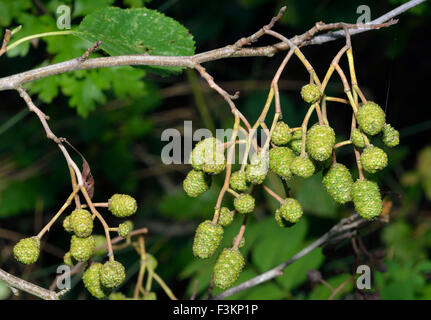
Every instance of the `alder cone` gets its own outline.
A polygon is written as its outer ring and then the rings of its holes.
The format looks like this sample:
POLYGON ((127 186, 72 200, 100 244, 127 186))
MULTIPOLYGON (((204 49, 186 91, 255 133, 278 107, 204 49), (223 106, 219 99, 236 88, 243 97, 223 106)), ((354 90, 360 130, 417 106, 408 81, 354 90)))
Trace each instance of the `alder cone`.
POLYGON ((306 149, 310 157, 318 161, 324 161, 331 157, 333 148, 335 143, 335 133, 333 129, 327 125, 316 124, 308 130, 306 137, 306 149))
POLYGON ((206 220, 200 224, 196 230, 193 245, 193 252, 195 256, 201 259, 207 259, 211 257, 215 252, 219 246, 222 240, 224 231, 222 227, 217 224, 213 224, 211 220, 206 220))
POLYGON ((211 180, 210 179, 204 172, 195 170, 191 170, 187 175, 184 181, 183 182, 183 188, 188 196, 195 198, 207 191, 209 189, 211 180))
POLYGON ((255 206, 255 200, 251 195, 247 194, 240 194, 239 196, 234 199, 234 207, 237 212, 241 214, 251 213, 254 210, 255 206))
POLYGON ((360 161, 364 170, 370 173, 375 173, 385 168, 388 163, 388 159, 386 153, 381 149, 377 147, 373 146, 368 146, 362 152, 360 157, 360 161))
POLYGON ((22 239, 14 246, 13 251, 15 259, 19 262, 27 265, 34 263, 38 260, 40 252, 40 242, 39 238, 35 237, 31 237, 22 239))
POLYGON ((361 130, 369 135, 375 135, 382 131, 385 124, 385 114, 382 108, 378 105, 372 101, 368 101, 368 103, 360 106, 356 115, 357 121, 361 130))
POLYGON ((291 139, 292 137, 289 126, 284 122, 282 121, 278 121, 274 129, 273 133, 271 137, 271 141, 276 145, 279 146, 287 144, 291 139))
POLYGON ((89 291, 92 296, 98 299, 104 299, 110 294, 111 290, 105 287, 101 284, 100 277, 100 271, 102 267, 102 263, 93 263, 84 273, 82 277, 83 282, 85 287, 89 291))
POLYGON ((216 262, 214 269, 214 285, 222 289, 226 289, 232 286, 238 278, 245 264, 244 258, 238 249, 229 248, 225 248, 219 256, 216 262))
POLYGON ((361 217, 367 220, 371 220, 378 216, 382 213, 383 205, 381 197, 379 188, 377 183, 367 180, 357 180, 353 185, 352 193, 353 201, 356 210, 361 217))
POLYGON ((249 186, 248 185, 247 179, 246 177, 246 173, 242 171, 237 171, 233 173, 232 174, 230 178, 230 187, 234 190, 239 192, 243 192, 247 190, 249 186))
POLYGON ((322 182, 326 190, 333 200, 334 199, 337 203, 343 204, 352 200, 352 195, 353 179, 349 170, 347 167, 340 163, 336 163, 330 167, 323 177, 322 182))

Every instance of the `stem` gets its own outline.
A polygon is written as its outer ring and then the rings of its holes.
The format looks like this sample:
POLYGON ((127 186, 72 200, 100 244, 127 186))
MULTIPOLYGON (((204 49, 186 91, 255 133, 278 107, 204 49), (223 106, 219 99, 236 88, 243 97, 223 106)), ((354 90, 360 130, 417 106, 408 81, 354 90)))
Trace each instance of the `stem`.
POLYGON ((86 187, 81 187, 81 192, 83 195, 92 213, 98 218, 102 225, 104 229, 107 242, 107 247, 108 251, 109 261, 114 261, 114 254, 112 246, 111 239, 109 231, 109 226, 101 215, 96 209, 93 204, 85 188, 86 187))
POLYGON ((46 232, 49 231, 50 228, 60 216, 64 211, 71 203, 75 195, 79 190, 77 187, 69 196, 66 201, 60 209, 55 215, 45 226, 39 233, 37 236, 40 240, 46 232))
POLYGON ((234 249, 238 249, 240 243, 242 238, 243 238, 244 233, 246 228, 246 225, 248 217, 248 213, 246 213, 243 219, 243 221, 239 231, 237 235, 237 237, 235 242, 232 248, 234 249))
POLYGON ((314 104, 310 106, 305 116, 301 127, 302 129, 302 136, 301 155, 302 157, 305 156, 305 152, 306 136, 307 127, 309 119, 310 119, 311 115, 315 108, 316 104, 314 104))
POLYGON ((71 30, 67 30, 65 31, 58 31, 42 33, 31 35, 20 39, 14 42, 7 46, 6 51, 9 50, 10 50, 19 45, 22 43, 23 43, 32 39, 44 37, 54 36, 63 35, 68 35, 73 34, 73 31, 71 30))
POLYGON ((269 194, 273 197, 281 204, 285 203, 284 202, 284 199, 277 194, 271 189, 268 186, 264 185, 263 184, 263 189, 269 194))
POLYGON ((195 71, 190 69, 186 69, 186 74, 191 87, 194 99, 198 110, 205 126, 207 128, 215 135, 215 126, 208 107, 206 103, 202 92, 201 87, 196 75, 195 71))
MULTIPOLYGON (((229 188, 229 183, 231 174, 232 164, 232 157, 234 153, 235 149, 235 144, 231 144, 233 145, 229 147, 226 161, 226 173, 224 183, 222 188, 219 194, 215 208, 216 208, 212 222, 214 224, 216 224, 218 220, 221 204, 225 193, 229 188)), ((235 114, 235 122, 234 124, 233 131, 231 139, 232 142, 236 140, 237 135, 239 127, 239 119, 240 121, 238 114, 235 114)))
POLYGON ((341 147, 347 145, 351 144, 352 142, 351 140, 347 140, 345 141, 340 142, 336 144, 335 144, 333 148, 336 149, 341 147))
POLYGON ((153 276, 156 281, 162 288, 171 300, 178 300, 171 290, 166 284, 160 277, 157 273, 155 273, 154 271, 153 276))

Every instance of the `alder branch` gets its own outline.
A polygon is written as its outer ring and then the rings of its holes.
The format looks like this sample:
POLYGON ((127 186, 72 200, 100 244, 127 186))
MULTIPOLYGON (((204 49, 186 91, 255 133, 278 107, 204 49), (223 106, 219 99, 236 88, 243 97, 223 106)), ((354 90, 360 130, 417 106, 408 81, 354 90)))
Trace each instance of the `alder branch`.
MULTIPOLYGON (((139 55, 131 55, 104 57, 89 59, 83 61, 79 58, 39 68, 2 78, 0 78, 0 91, 15 89, 22 84, 50 76, 78 70, 130 65, 165 66, 173 66, 189 68, 194 68, 198 65, 208 62, 226 58, 264 56, 271 57, 277 52, 289 49, 288 43, 282 42, 267 46, 246 48, 241 47, 248 42, 240 39, 233 45, 231 45, 190 56, 161 56, 139 55)), ((315 33, 330 27, 323 27, 325 24, 319 23, 311 29, 301 35, 291 38, 290 41, 297 46, 317 45, 336 40, 345 36, 344 30, 326 33, 318 36, 314 36, 315 33)), ((404 12, 426 1, 427 0, 411 0, 376 19, 366 24, 359 24, 355 25, 349 24, 349 33, 352 35, 375 29, 375 25, 383 24, 404 12)), ((250 43, 254 40, 253 35, 247 38, 250 43)), ((327 24, 334 29, 335 24, 327 24)), ((261 31, 257 31, 254 36, 259 35, 261 31)))
POLYGON ((17 289, 38 297, 45 300, 59 300, 58 294, 54 291, 48 290, 46 289, 19 278, 7 272, 0 268, 0 280, 7 284, 9 287, 17 289))
POLYGON ((285 268, 306 255, 318 247, 330 242, 335 239, 339 239, 341 235, 345 233, 349 234, 351 231, 367 224, 367 221, 363 220, 357 213, 347 218, 343 219, 326 233, 292 257, 288 260, 270 270, 221 293, 211 299, 218 300, 223 299, 237 293, 273 279, 282 275, 285 268))

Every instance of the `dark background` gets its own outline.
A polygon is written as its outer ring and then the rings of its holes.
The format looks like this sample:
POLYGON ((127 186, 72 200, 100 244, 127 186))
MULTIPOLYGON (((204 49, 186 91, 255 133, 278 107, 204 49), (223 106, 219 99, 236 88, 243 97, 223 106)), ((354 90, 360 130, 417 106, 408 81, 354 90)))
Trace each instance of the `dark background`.
MULTIPOLYGON (((129 68, 124 70, 123 93, 115 89, 115 77, 103 70, 70 74, 62 81, 55 77, 27 85, 37 104, 50 116, 52 129, 58 136, 65 137, 87 158, 95 180, 95 200, 104 202, 114 193, 130 193, 138 199, 139 209, 133 220, 136 227, 148 227, 147 248, 159 261, 158 271, 179 297, 190 297, 195 279, 199 280, 198 297, 205 295, 214 261, 195 261, 190 250, 194 229, 200 221, 211 216, 222 178, 216 178, 209 192, 197 199, 189 199, 182 190, 181 183, 190 167, 186 165, 162 165, 159 152, 166 142, 160 141, 161 132, 167 128, 183 129, 183 121, 192 120, 194 129, 212 125, 217 128, 227 128, 234 123, 228 107, 192 70, 176 76, 162 77, 129 68), (110 87, 98 88, 98 79, 111 76, 110 87), (210 117, 203 119, 201 109, 208 110, 210 117), (196 101, 196 94, 204 96, 204 103, 196 101)), ((385 299, 431 299, 429 246, 431 242, 430 224, 431 205, 424 192, 431 183, 416 173, 417 154, 431 143, 431 118, 429 108, 429 78, 431 63, 425 44, 431 35, 431 5, 426 3, 401 15, 397 25, 353 36, 352 41, 359 84, 368 98, 386 109, 387 121, 401 132, 400 146, 388 151, 390 165, 376 177, 387 200, 393 203, 390 222, 362 233, 364 245, 372 252, 378 251, 383 257, 373 264, 373 296, 385 299)), ((45 138, 39 122, 30 114, 16 92, 0 92, 0 267, 42 286, 49 286, 68 246, 69 237, 58 222, 45 238, 54 247, 44 251, 36 266, 24 267, 15 262, 11 253, 13 245, 21 236, 36 234, 65 200, 70 191, 68 171, 58 148, 45 138)), ((332 1, 328 0, 292 1, 238 0, 200 1, 124 1, 100 0, 90 2, 77 0, 61 2, 72 6, 73 25, 78 25, 84 15, 104 6, 113 5, 122 7, 143 6, 160 11, 182 23, 195 38, 197 53, 225 46, 253 33, 268 22, 283 4, 287 6, 286 13, 274 29, 288 37, 305 32, 318 21, 354 23, 358 16, 355 9, 360 5, 370 5, 373 20, 405 1, 332 1)), ((302 224, 286 231, 278 228, 271 216, 277 205, 260 190, 256 191, 257 209, 246 231, 246 244, 243 253, 247 258, 247 266, 238 283, 279 264, 325 232, 342 217, 353 213, 352 206, 339 207, 328 197, 316 177, 309 180, 292 181, 293 192, 304 207, 306 215, 302 224)), ((354 254, 350 242, 346 241, 333 248, 319 249, 287 269, 285 275, 276 280, 234 296, 243 299, 327 299, 331 294, 324 285, 308 283, 305 271, 318 268, 330 284, 336 287, 348 278, 354 261, 354 254)), ((205 67, 221 86, 230 92, 241 91, 237 106, 253 123, 264 104, 271 79, 285 54, 281 53, 272 57, 232 58, 206 63, 205 67)), ((34 41, 17 55, 0 57, 0 77, 31 69, 42 64, 62 61, 79 56, 89 45, 66 35, 61 46, 55 47, 55 39, 34 41)), ((22 35, 44 31, 54 18, 59 1, 0 0, 0 28, 23 25, 22 35)), ((281 77, 280 89, 284 119, 292 127, 299 126, 307 109, 300 99, 299 88, 308 81, 308 73, 294 57, 281 77)), ((322 79, 334 55, 343 45, 343 39, 328 43, 306 47, 302 50, 322 79)), ((340 141, 348 138, 351 118, 351 111, 343 105, 333 103, 328 105, 328 115, 340 141)), ((128 268, 128 281, 120 290, 130 296, 137 276, 139 258, 132 249, 125 249, 116 255, 128 268)), ((77 277, 67 299, 85 299, 90 297, 77 277)), ((329 94, 343 96, 342 87, 335 74, 328 88, 329 94)), ((335 298, 361 298, 350 283, 335 298)), ((340 152, 339 161, 354 168, 353 153, 348 149, 340 152)), ((240 221, 236 221, 226 232, 226 246, 237 231, 240 221)), ((0 284, 0 298, 9 299, 8 290, 0 284)), ((267 37, 259 40, 258 45, 272 44, 274 40, 267 37)), ((280 183, 269 177, 269 184, 282 191, 280 183)), ((155 287, 160 299, 167 298, 159 288, 155 287)), ((28 299, 33 298, 23 294, 11 299, 28 299)), ((363 251, 361 255, 365 262, 370 259, 363 251)), ((341 65, 345 70, 346 62, 343 57, 341 65)))

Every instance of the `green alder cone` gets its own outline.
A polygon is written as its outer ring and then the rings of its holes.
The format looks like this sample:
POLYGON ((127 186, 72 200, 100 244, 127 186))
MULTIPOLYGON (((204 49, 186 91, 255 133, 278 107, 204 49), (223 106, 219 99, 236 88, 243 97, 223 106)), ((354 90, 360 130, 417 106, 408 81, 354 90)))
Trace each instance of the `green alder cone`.
POLYGON ((284 122, 283 121, 279 121, 276 125, 274 129, 273 133, 271 137, 271 141, 276 145, 279 146, 287 144, 291 139, 292 137, 289 126, 284 122))
POLYGON ((77 262, 72 256, 70 252, 70 251, 66 253, 65 254, 63 258, 63 260, 64 264, 65 264, 71 267, 75 265, 77 262))
POLYGON ((224 170, 226 162, 223 151, 223 145, 220 140, 213 137, 211 137, 203 140, 198 143, 192 151, 190 156, 190 160, 192 167, 196 170, 202 170, 207 173, 212 174, 217 174, 224 170))
POLYGON ((322 182, 326 190, 333 200, 341 204, 343 204, 352 200, 352 195, 353 179, 350 172, 348 168, 342 164, 338 163, 332 165, 328 171, 324 175, 322 182))
POLYGON ((70 220, 71 216, 69 215, 65 217, 62 224, 65 231, 66 231, 70 233, 74 232, 73 231, 72 226, 71 228, 70 220))
POLYGON ((217 224, 213 224, 210 220, 206 220, 200 224, 196 230, 193 245, 193 254, 197 257, 201 259, 207 259, 211 257, 215 252, 219 246, 222 240, 224 231, 222 227, 217 224))
POLYGON ((100 277, 100 271, 102 267, 102 263, 93 263, 84 273, 82 277, 83 282, 85 287, 89 291, 92 296, 98 299, 104 299, 110 294, 111 290, 105 287, 101 284, 100 277))
POLYGON ((234 212, 230 210, 226 207, 222 207, 220 210, 219 214, 218 223, 219 224, 224 227, 225 227, 231 224, 234 218, 234 212))
POLYGON ((381 149, 377 147, 370 145, 363 150, 360 157, 360 161, 364 170, 370 173, 375 173, 381 170, 386 167, 388 163, 388 159, 386 153, 381 149))
POLYGON ((290 169, 290 164, 295 158, 295 154, 290 148, 286 147, 279 147, 277 148, 272 148, 269 153, 269 169, 274 173, 280 177, 285 180, 289 180, 293 175, 290 169))
POLYGON ((291 162, 290 167, 291 172, 296 175, 300 177, 306 178, 311 177, 314 173, 315 172, 315 168, 314 163, 310 160, 308 156, 298 156, 291 162))
POLYGON ((118 234, 119 236, 124 238, 128 236, 131 231, 130 224, 126 222, 119 224, 118 229, 118 234))
POLYGON ((232 286, 238 278, 241 272, 245 265, 244 259, 242 255, 238 249, 229 248, 225 248, 219 256, 215 264, 214 269, 214 285, 222 289, 226 289, 232 286))
POLYGON ((389 124, 385 124, 383 130, 382 140, 385 145, 389 147, 394 147, 398 145, 399 143, 399 132, 389 124))
POLYGON ((382 131, 385 124, 385 114, 382 108, 378 105, 372 101, 368 101, 368 103, 360 106, 356 115, 357 120, 360 129, 364 132, 369 135, 375 135, 382 131))
POLYGON ((70 226, 76 236, 83 238, 90 236, 93 230, 93 221, 92 216, 90 212, 84 209, 76 209, 71 213, 70 218, 70 226))
POLYGON ((156 258, 152 255, 148 253, 146 253, 146 264, 148 267, 149 268, 154 271, 157 267, 158 266, 158 262, 156 258))
POLYGON ((208 177, 205 173, 201 171, 191 170, 187 175, 183 183, 183 188, 187 194, 189 196, 194 198, 197 197, 205 192, 209 189, 211 182, 210 177, 208 177))
POLYGON ((361 217, 367 220, 371 220, 381 214, 383 207, 382 201, 379 188, 377 183, 367 180, 357 180, 353 185, 352 192, 353 202, 356 210, 361 217))
POLYGON ((215 153, 210 156, 206 156, 205 161, 205 162, 202 166, 202 170, 207 173, 212 175, 216 175, 220 173, 225 169, 226 165, 226 159, 223 153, 219 152, 215 153))
POLYGON ((124 266, 120 262, 116 261, 106 261, 100 269, 99 275, 100 277, 100 281, 103 286, 107 288, 111 288, 118 287, 124 280, 126 275, 124 266))
POLYGON ((137 209, 137 203, 135 199, 129 195, 123 194, 115 194, 109 199, 108 204, 108 209, 114 216, 122 218, 124 217, 128 217, 136 213, 137 209))
POLYGON ((255 200, 251 195, 243 193, 234 199, 234 207, 237 212, 241 214, 252 213, 255 207, 255 200))
POLYGON ((318 161, 324 161, 331 157, 333 148, 335 143, 335 133, 333 129, 327 125, 322 125, 316 124, 309 129, 306 136, 306 149, 310 157, 318 161))
POLYGON ((281 207, 276 210, 275 215, 275 219, 278 224, 282 227, 288 227, 298 222, 303 215, 303 211, 302 207, 299 202, 295 199, 291 198, 286 198, 284 202, 281 207))
POLYGON ((95 248, 95 241, 92 235, 86 238, 81 238, 74 235, 73 235, 71 239, 70 252, 72 257, 78 261, 83 262, 87 261, 91 257, 94 252, 95 248))
POLYGON ((288 145, 290 149, 291 149, 297 154, 295 155, 300 155, 302 146, 302 129, 294 132, 293 132, 291 141, 290 141, 288 145))
POLYGON ((247 166, 246 171, 246 181, 252 184, 255 185, 261 184, 265 179, 268 171, 268 153, 262 153, 260 154, 254 154, 251 160, 251 163, 247 166))
POLYGON ((246 169, 246 176, 247 182, 248 182, 254 185, 258 185, 262 183, 265 179, 267 174, 267 170, 263 168, 260 164, 249 164, 246 169))
POLYGON ((241 171, 237 171, 233 173, 232 174, 230 178, 230 187, 234 190, 239 192, 243 192, 247 190, 249 186, 247 180, 246 173, 241 171))
POLYGON ((119 292, 114 292, 116 293, 111 293, 108 297, 109 300, 126 300, 127 298, 123 293, 119 292))
POLYGON ((38 259, 40 254, 40 242, 39 238, 35 237, 31 237, 22 239, 14 246, 13 251, 15 259, 19 262, 27 265, 35 263, 38 259))
POLYGON ((312 104, 316 102, 321 98, 322 94, 318 86, 314 84, 307 84, 301 88, 301 96, 304 101, 310 104, 312 104))
POLYGON ((359 129, 356 128, 352 131, 351 136, 351 140, 354 146, 355 146, 358 148, 364 148, 365 146, 365 140, 363 135, 359 129))

